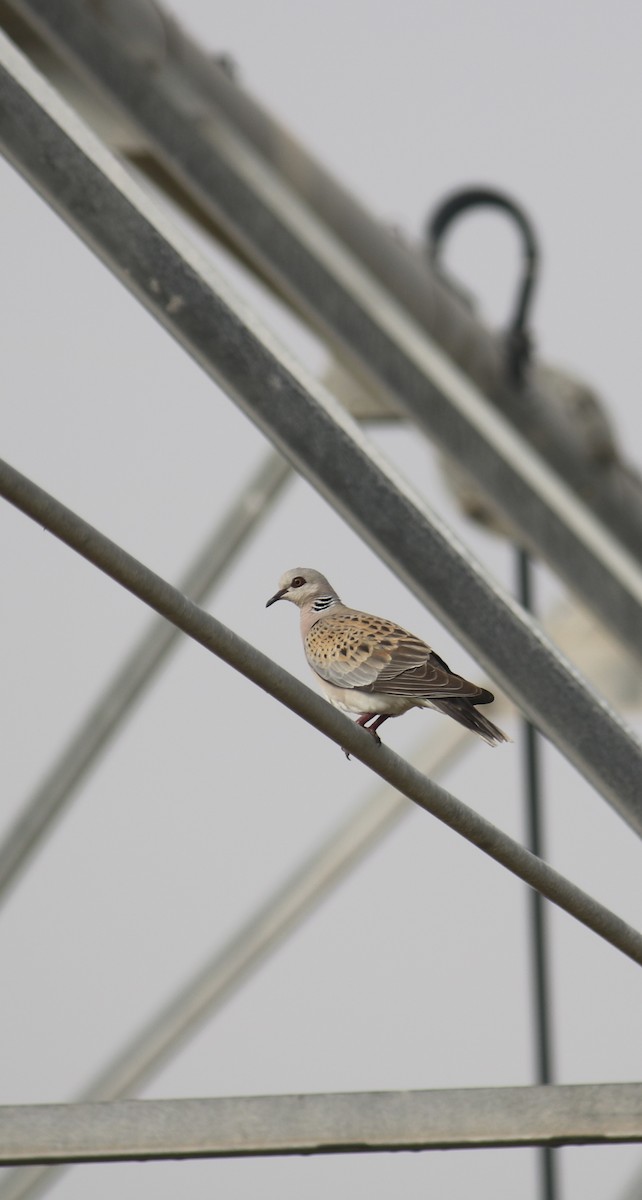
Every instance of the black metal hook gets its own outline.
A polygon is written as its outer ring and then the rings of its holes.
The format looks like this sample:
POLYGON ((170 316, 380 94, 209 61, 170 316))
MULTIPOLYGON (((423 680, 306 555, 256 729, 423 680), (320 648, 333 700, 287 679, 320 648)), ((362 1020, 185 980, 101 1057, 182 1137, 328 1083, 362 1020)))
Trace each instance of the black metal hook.
POLYGON ((513 382, 519 383, 522 379, 531 354, 532 344, 528 321, 539 268, 539 248, 532 223, 522 208, 508 195, 496 189, 485 187, 469 187, 451 194, 438 206, 429 219, 426 229, 427 252, 431 262, 437 263, 444 233, 454 220, 463 213, 477 207, 495 207, 512 217, 521 234, 523 247, 523 265, 522 276, 516 299, 515 310, 506 334, 506 363, 509 376, 513 382))

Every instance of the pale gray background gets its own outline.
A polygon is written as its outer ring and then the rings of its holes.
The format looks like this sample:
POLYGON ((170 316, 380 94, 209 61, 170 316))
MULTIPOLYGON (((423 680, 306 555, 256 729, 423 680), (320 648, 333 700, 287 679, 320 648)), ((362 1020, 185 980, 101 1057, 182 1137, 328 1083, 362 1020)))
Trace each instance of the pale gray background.
MULTIPOLYGON (((631 0, 592 2, 329 3, 175 0, 174 11, 204 44, 238 59, 244 82, 376 215, 418 238, 426 212, 446 190, 471 181, 503 185, 524 202, 535 219, 546 257, 535 325, 541 354, 576 370, 603 393, 629 455, 640 462, 639 329, 642 8, 631 0)), ((36 1102, 68 1099, 339 818, 374 787, 367 771, 204 651, 186 641, 9 899, 0 925, 0 1102, 36 1102)), ((412 811, 404 824, 145 1091, 146 1096, 179 1096, 529 1083, 532 1069, 524 891, 514 879, 423 813, 412 811)), ((156 570, 175 580, 263 453, 262 437, 13 172, 1 166, 3 455, 156 570)), ((143 607, 21 515, 3 506, 0 521, 4 583, 0 594, 4 829, 149 617, 143 607)), ((56 1196, 278 1196, 535 1197, 533 1154, 523 1150, 74 1168, 57 1186, 56 1196)), ((305 483, 296 482, 211 602, 216 616, 307 680, 293 609, 263 609, 283 570, 298 563, 323 568, 348 602, 392 616, 429 639, 454 667, 474 675, 480 669, 305 483)), ((557 1072, 561 1082, 639 1079, 642 986, 637 968, 561 914, 552 914, 557 1072)), ((640 851, 633 834, 552 749, 545 762, 547 835, 551 862, 626 918, 640 924, 640 851)), ((490 215, 465 223, 448 260, 479 294, 487 317, 498 324, 507 312, 515 269, 513 236, 490 215)), ((518 749, 475 746, 445 783, 512 835, 523 835, 518 749)), ((450 520, 489 569, 511 586, 513 554, 502 544, 462 523, 442 486, 432 453, 415 434, 390 430, 375 439, 450 520)), ((561 1153, 564 1200, 617 1197, 640 1163, 639 1148, 572 1148, 561 1153)), ((326 352, 219 254, 217 261, 300 358, 321 373, 326 352)), ((439 718, 415 713, 384 728, 389 745, 409 753, 439 718)), ((545 579, 540 594, 547 605, 558 589, 545 579)))

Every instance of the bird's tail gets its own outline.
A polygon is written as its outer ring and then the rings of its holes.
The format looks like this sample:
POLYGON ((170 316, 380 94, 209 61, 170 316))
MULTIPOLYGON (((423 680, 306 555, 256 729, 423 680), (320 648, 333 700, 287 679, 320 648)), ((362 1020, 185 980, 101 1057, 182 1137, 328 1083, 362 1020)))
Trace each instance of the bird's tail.
POLYGON ((449 716, 470 730, 476 733, 490 746, 511 741, 509 737, 478 710, 469 698, 445 698, 437 700, 431 699, 431 707, 449 716))

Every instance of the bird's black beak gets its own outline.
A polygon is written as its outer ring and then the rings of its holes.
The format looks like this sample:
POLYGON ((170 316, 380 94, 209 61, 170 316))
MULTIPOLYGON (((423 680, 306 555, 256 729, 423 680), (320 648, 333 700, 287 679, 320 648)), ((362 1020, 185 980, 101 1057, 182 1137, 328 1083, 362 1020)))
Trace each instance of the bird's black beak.
POLYGON ((280 600, 288 589, 288 587, 285 587, 276 592, 267 602, 266 607, 268 607, 280 600))

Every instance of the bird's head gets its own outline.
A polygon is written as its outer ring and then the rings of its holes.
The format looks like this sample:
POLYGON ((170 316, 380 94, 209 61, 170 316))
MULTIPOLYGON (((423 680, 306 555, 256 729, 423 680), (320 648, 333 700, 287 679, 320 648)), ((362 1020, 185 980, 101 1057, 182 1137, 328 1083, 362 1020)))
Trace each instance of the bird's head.
POLYGON ((300 608, 326 597, 334 599, 338 599, 334 590, 323 575, 314 569, 297 567, 288 571, 280 578, 278 591, 267 601, 266 608, 282 599, 290 601, 300 608))

